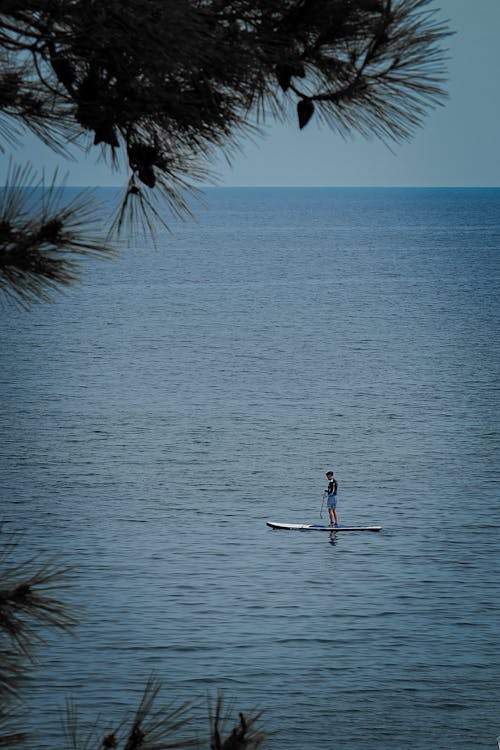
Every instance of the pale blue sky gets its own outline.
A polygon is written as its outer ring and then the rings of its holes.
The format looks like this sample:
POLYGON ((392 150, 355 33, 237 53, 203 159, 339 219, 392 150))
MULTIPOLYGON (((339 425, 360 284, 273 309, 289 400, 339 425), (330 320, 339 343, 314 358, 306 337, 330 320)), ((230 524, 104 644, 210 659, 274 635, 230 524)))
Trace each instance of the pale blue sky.
MULTIPOLYGON (((448 19, 456 34, 448 40, 449 54, 449 98, 445 105, 433 111, 411 141, 394 146, 392 151, 378 140, 365 140, 357 136, 346 141, 313 121, 300 132, 293 117, 287 124, 271 124, 256 142, 248 142, 229 168, 223 159, 214 165, 223 186, 297 186, 500 186, 500 0, 435 0, 432 6, 440 9, 439 18, 448 19)), ((59 159, 30 137, 15 157, 16 161, 30 160, 38 168, 45 166, 49 173, 58 165, 62 174, 67 174, 69 185, 121 185, 125 179, 112 172, 92 154, 72 164, 59 159)), ((6 158, 1 158, 0 163, 5 174, 6 158)))

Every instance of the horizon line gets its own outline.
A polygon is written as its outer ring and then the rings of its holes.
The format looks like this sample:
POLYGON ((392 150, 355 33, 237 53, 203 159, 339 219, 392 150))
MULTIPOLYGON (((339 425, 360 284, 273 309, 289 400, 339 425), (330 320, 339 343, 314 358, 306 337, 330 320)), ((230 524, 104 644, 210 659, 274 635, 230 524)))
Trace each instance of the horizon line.
MULTIPOLYGON (((464 190, 487 189, 496 190, 500 189, 500 185, 405 185, 278 185, 212 185, 192 186, 193 191, 241 189, 341 189, 373 190, 375 189, 386 190, 451 190, 455 189, 460 190, 464 190)), ((107 184, 101 185, 97 184, 69 184, 62 183, 53 186, 57 188, 100 189, 119 189, 125 186, 122 184, 107 184)), ((17 187, 45 187, 38 185, 22 185, 17 187)), ((13 186, 1 185, 0 189, 13 186)))

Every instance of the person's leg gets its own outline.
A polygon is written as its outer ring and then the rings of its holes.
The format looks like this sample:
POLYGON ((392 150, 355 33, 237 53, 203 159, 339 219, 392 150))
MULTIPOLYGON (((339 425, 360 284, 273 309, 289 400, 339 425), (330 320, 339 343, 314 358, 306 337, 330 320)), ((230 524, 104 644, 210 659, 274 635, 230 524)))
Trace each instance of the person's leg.
POLYGON ((336 512, 336 496, 330 496, 328 502, 328 510, 330 521, 330 525, 334 526, 338 526, 338 520, 336 512))

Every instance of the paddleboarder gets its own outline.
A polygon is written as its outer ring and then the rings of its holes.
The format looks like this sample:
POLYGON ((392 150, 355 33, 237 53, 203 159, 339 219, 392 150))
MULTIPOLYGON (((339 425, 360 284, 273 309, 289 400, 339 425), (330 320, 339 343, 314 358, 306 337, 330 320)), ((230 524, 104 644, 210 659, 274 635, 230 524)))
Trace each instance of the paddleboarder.
POLYGON ((327 507, 331 526, 338 526, 338 520, 336 511, 338 483, 334 477, 333 471, 327 471, 326 475, 328 482, 328 486, 325 490, 325 494, 327 495, 327 507))

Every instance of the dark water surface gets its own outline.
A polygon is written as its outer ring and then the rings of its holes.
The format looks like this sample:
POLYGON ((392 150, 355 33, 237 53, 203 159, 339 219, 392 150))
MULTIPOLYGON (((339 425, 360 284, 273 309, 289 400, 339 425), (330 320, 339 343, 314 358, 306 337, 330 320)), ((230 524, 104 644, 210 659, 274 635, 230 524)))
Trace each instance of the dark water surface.
POLYGON ((207 695, 221 688, 237 709, 266 708, 270 750, 403 750, 492 749, 500 732, 498 634, 499 613, 498 356, 500 190, 221 189, 208 192, 197 219, 161 236, 158 250, 138 246, 111 263, 87 263, 85 284, 28 313, 4 307, 1 320, 1 514, 7 530, 22 530, 27 551, 53 554, 74 567, 69 599, 83 606, 76 636, 55 637, 38 650, 40 663, 25 691, 39 734, 36 747, 48 747, 68 695, 78 704, 82 720, 113 716, 118 720, 136 703, 152 670, 163 682, 165 699, 192 699, 204 731, 207 695), (341 522, 383 525, 381 534, 329 535, 270 531, 265 521, 318 522, 326 470, 332 466, 339 482, 341 522))

